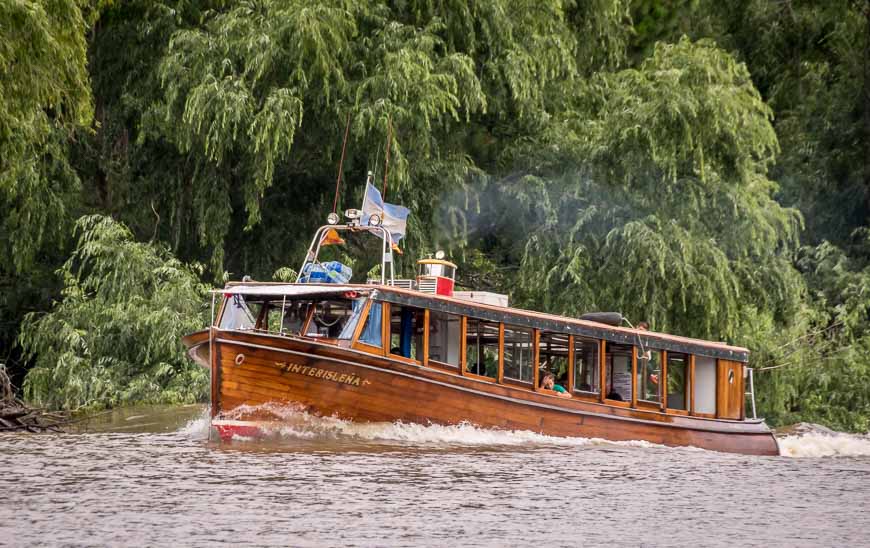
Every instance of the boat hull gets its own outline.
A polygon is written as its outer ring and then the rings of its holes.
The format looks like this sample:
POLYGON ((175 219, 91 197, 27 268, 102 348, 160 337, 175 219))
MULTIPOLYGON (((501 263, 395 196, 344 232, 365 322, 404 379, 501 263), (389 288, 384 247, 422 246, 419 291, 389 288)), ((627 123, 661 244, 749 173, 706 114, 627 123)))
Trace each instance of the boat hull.
POLYGON ((613 406, 576 399, 568 400, 537 392, 459 376, 453 373, 401 362, 359 351, 298 339, 216 329, 213 340, 212 373, 212 413, 218 420, 244 405, 255 410, 232 418, 253 421, 269 419, 268 413, 258 415, 257 408, 268 403, 293 404, 312 414, 365 422, 384 422, 399 421, 426 424, 455 424, 466 422, 483 427, 510 430, 526 430, 553 436, 597 438, 616 441, 637 440, 672 446, 692 446, 718 451, 762 455, 779 455, 776 439, 762 421, 726 421, 668 414, 613 406))

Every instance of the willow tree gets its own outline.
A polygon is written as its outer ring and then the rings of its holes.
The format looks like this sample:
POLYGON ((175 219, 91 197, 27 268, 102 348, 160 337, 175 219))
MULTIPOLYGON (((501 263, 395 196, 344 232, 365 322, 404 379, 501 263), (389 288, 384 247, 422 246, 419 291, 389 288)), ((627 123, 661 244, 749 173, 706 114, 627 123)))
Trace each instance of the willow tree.
POLYGON ((184 18, 161 53, 156 71, 163 95, 141 113, 140 146, 170 143, 185 165, 168 183, 176 189, 169 203, 155 205, 158 218, 189 224, 217 274, 225 267, 262 275, 285 263, 330 206, 344 124, 350 115, 350 141, 348 147, 346 205, 357 205, 366 169, 374 169, 381 181, 389 136, 388 199, 403 202, 413 210, 415 220, 407 242, 411 256, 432 242, 425 228, 433 225, 433 206, 445 192, 458 190, 498 165, 501 149, 548 121, 549 111, 580 74, 618 63, 627 33, 625 1, 601 0, 592 3, 483 1, 479 2, 327 2, 266 0, 258 2, 233 1, 214 4, 197 18, 184 18), (188 214, 171 213, 175 206, 188 214))
POLYGON ((92 119, 91 97, 85 55, 85 22, 78 2, 71 0, 28 2, 14 0, 0 3, 0 256, 0 360, 11 360, 18 323, 26 310, 45 305, 47 291, 55 285, 51 275, 55 266, 64 260, 58 250, 66 240, 78 200, 79 180, 68 159, 68 142, 71 137, 86 132, 92 119))
POLYGON ((770 112, 753 85, 747 68, 711 43, 683 40, 674 45, 660 44, 638 68, 600 73, 576 90, 572 109, 562 112, 531 146, 514 151, 513 160, 523 168, 488 189, 491 206, 479 223, 495 232, 503 231, 524 244, 505 249, 506 260, 520 264, 516 296, 523 302, 570 314, 593 310, 619 310, 632 320, 649 320, 656 329, 673 330, 697 336, 738 340, 759 313, 781 321, 796 308, 803 286, 791 262, 801 221, 798 212, 782 207, 772 198, 777 186, 766 175, 778 149, 770 112))
POLYGON ((200 282, 201 269, 179 263, 162 244, 144 244, 135 241, 127 228, 108 217, 94 215, 82 217, 76 224, 78 235, 77 247, 60 271, 64 285, 61 299, 46 313, 33 313, 26 316, 19 342, 35 365, 28 372, 24 385, 25 395, 29 401, 52 408, 95 409, 129 403, 190 403, 202 400, 207 395, 208 373, 186 358, 181 337, 207 324, 208 310, 204 307, 208 288, 200 282))

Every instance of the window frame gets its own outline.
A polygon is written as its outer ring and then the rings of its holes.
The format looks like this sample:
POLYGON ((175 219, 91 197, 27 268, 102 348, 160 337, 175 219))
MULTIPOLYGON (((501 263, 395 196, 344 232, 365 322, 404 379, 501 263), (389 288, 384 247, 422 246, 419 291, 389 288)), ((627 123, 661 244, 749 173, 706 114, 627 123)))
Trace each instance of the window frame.
POLYGON ((670 407, 667 398, 670 370, 666 370, 666 375, 664 375, 664 384, 663 384, 665 396, 664 408, 668 414, 689 415, 691 407, 690 404, 692 387, 691 383, 690 366, 693 355, 683 352, 674 352, 666 354, 668 363, 673 355, 685 356, 684 369, 684 409, 670 407))
POLYGON ((638 408, 657 409, 662 410, 666 409, 666 400, 662 395, 662 386, 666 376, 666 367, 667 351, 652 347, 645 347, 646 351, 659 353, 659 380, 657 384, 658 400, 647 400, 640 397, 642 386, 637 381, 641 359, 638 358, 639 348, 635 345, 634 356, 635 365, 633 369, 634 377, 634 382, 637 386, 633 398, 638 408))
MULTIPOLYGON (((569 369, 571 373, 569 377, 572 396, 580 398, 586 401, 603 401, 605 394, 602 390, 602 386, 601 382, 602 376, 602 356, 601 352, 603 340, 589 337, 571 335, 569 339, 569 369), (577 364, 576 347, 578 341, 595 345, 595 359, 598 369, 597 374, 598 391, 590 391, 580 390, 576 385, 577 364)), ((612 402, 621 403, 616 400, 607 400, 612 402)))
POLYGON ((535 329, 511 324, 507 325, 503 322, 500 322, 499 335, 499 384, 503 384, 509 386, 513 386, 530 390, 535 387, 534 382, 535 377, 534 372, 539 366, 539 350, 536 344, 535 329), (529 342, 531 377, 528 381, 504 376, 505 358, 505 330, 510 330, 514 332, 519 332, 528 333, 529 337, 529 342))
POLYGON ((361 316, 363 321, 358 322, 352 341, 351 348, 357 350, 372 354, 381 356, 385 355, 385 348, 383 332, 384 311, 387 303, 380 301, 376 301, 381 304, 381 324, 379 327, 381 334, 381 345, 380 347, 366 343, 360 340, 364 328, 369 318, 370 311, 375 301, 370 297, 366 302, 365 307, 361 316))
MULTIPOLYGON (((462 376, 477 380, 480 380, 497 384, 503 384, 502 374, 503 368, 502 354, 503 332, 503 322, 495 322, 475 317, 463 316, 462 335, 463 333, 461 349, 462 376), (499 353, 498 360, 498 370, 495 378, 471 372, 468 368, 467 358, 468 342, 468 319, 476 321, 478 325, 483 324, 497 325, 499 334, 498 338, 497 347, 499 353)), ((477 354, 479 363, 481 353, 480 349, 481 344, 477 342, 478 350, 477 354)), ((479 327, 476 333, 476 338, 480 340, 481 331, 479 327)))
POLYGON ((431 368, 450 372, 461 376, 464 359, 464 316, 447 312, 435 311, 441 314, 459 319, 459 331, 458 335, 459 343, 459 363, 454 365, 440 360, 435 360, 430 357, 430 333, 431 309, 425 309, 424 332, 424 360, 423 365, 431 368))
MULTIPOLYGON (((387 308, 388 313, 382 312, 382 320, 386 334, 382 339, 387 357, 402 362, 414 365, 423 365, 427 348, 424 344, 425 340, 421 342, 422 349, 421 356, 417 359, 392 353, 392 316, 393 306, 387 308)), ((422 338, 426 339, 426 321, 428 309, 405 305, 396 305, 400 307, 423 311, 423 329, 422 338)), ((412 342, 415 337, 412 333, 412 342)))
POLYGON ((600 373, 601 377, 600 394, 600 402, 613 406, 628 408, 634 407, 636 394, 637 392, 633 382, 630 383, 632 393, 629 399, 618 400, 607 398, 607 394, 610 392, 607 387, 608 375, 608 369, 612 370, 615 366, 612 359, 613 355, 611 351, 611 361, 609 369, 607 362, 607 343, 610 342, 612 346, 630 348, 632 349, 629 355, 632 379, 635 374, 635 365, 633 357, 636 353, 635 347, 630 344, 602 340, 599 358, 601 362, 601 368, 600 373))
POLYGON ((696 398, 694 393, 696 376, 696 355, 692 354, 691 359, 692 394, 691 400, 690 415, 696 417, 713 419, 717 418, 719 403, 719 391, 718 366, 719 360, 715 358, 708 358, 713 360, 714 367, 713 370, 713 383, 714 405, 714 413, 701 412, 696 410, 696 398))

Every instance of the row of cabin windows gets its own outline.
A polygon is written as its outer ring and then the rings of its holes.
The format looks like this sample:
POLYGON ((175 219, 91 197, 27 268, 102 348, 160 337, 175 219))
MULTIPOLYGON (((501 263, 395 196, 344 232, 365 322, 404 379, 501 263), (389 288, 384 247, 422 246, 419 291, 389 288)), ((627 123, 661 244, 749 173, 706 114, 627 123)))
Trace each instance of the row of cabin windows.
MULTIPOLYGON (((644 404, 661 405, 663 399, 670 410, 689 411, 689 390, 693 387, 694 409, 697 413, 714 414, 716 410, 716 359, 695 357, 695 386, 689 387, 689 355, 608 343, 605 348, 606 385, 604 389, 605 399, 633 402, 632 388, 637 388, 637 400, 644 404), (635 384, 632 383, 633 358, 637 362, 635 384), (666 354, 667 365, 663 372, 663 358, 666 354), (667 387, 659 385, 666 378, 667 387)), ((468 317, 466 321, 464 367, 465 372, 507 384, 531 387, 534 381, 535 334, 533 329, 468 317), (502 363, 502 378, 499 377, 500 352, 502 363)), ((577 336, 573 337, 573 349, 569 335, 540 331, 537 345, 539 370, 551 372, 563 387, 571 386, 575 395, 597 397, 601 396, 600 341, 577 336), (573 383, 568 382, 570 355, 573 351, 574 375, 573 383)), ((391 303, 388 330, 390 343, 389 354, 422 362, 425 324, 425 310, 391 303)), ((428 328, 428 358, 431 365, 459 369, 462 345, 462 316, 430 310, 428 328)), ((373 302, 359 341, 380 348, 381 303, 373 302)))
MULTIPOLYGON (((600 398, 602 389, 607 400, 634 402, 632 390, 637 389, 636 401, 644 405, 661 406, 663 398, 668 409, 689 411, 688 392, 692 390, 695 412, 709 414, 716 413, 716 359, 695 356, 694 384, 689 387, 689 355, 613 343, 606 343, 604 361, 600 359, 600 341, 577 336, 572 338, 565 334, 540 331, 537 346, 539 370, 553 373, 558 384, 573 391, 574 395, 600 398), (575 377, 569 382, 569 361, 573 353, 575 377), (605 387, 601 386, 601 364, 605 365, 605 387), (634 383, 632 377, 633 359, 636 363, 634 383)), ((535 356, 535 333, 533 329, 468 317, 466 322, 463 363, 462 316, 431 310, 427 326, 423 309, 392 304, 387 308, 380 302, 372 301, 357 340, 361 344, 380 349, 386 328, 389 355, 422 362, 427 337, 429 365, 458 370, 464 362, 464 372, 507 384, 532 387, 534 380, 535 356), (382 325, 384 309, 389 309, 389 323, 382 325), (499 376, 499 361, 503 367, 499 376)), ((366 298, 256 300, 235 295, 226 302, 220 324, 224 329, 255 330, 286 335, 297 335, 351 342, 366 305, 366 298)))

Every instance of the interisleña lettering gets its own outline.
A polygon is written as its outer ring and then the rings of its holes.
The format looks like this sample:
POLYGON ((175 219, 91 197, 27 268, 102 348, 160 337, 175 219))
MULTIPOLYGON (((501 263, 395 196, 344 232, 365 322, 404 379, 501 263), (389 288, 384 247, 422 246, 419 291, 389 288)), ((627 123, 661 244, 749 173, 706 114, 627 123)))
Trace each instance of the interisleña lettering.
POLYGON ((331 370, 310 366, 304 366, 299 364, 288 362, 275 362, 275 364, 282 372, 299 374, 303 376, 307 376, 347 385, 358 386, 370 384, 370 381, 366 380, 355 374, 341 373, 331 370))

